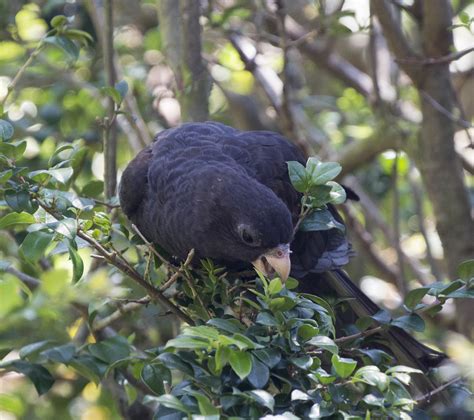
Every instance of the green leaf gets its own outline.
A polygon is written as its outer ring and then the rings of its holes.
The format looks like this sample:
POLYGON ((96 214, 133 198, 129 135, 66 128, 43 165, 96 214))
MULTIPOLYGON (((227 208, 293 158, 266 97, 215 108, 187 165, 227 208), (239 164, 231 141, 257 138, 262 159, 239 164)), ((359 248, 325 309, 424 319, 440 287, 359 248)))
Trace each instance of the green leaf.
POLYGON ((22 347, 19 351, 19 355, 21 359, 30 358, 34 357, 51 344, 53 342, 50 340, 44 340, 37 342, 26 345, 22 347))
POLYGON ((91 180, 82 188, 81 193, 83 196, 90 197, 98 197, 104 190, 104 182, 100 180, 91 180))
POLYGON ((165 347, 167 349, 171 347, 181 349, 200 349, 209 347, 210 345, 209 341, 201 339, 184 336, 179 337, 175 338, 168 341, 165 347))
POLYGON ((464 289, 460 289, 462 290, 457 290, 452 292, 447 295, 448 298, 464 298, 462 299, 470 298, 474 298, 474 290, 470 289, 471 290, 464 289))
POLYGON ((261 389, 265 387, 269 380, 270 375, 270 371, 267 365, 265 364, 252 354, 252 368, 250 373, 247 377, 247 379, 251 384, 254 388, 261 389))
POLYGON ((116 91, 119 93, 121 99, 120 103, 124 99, 128 91, 128 85, 126 81, 124 80, 120 80, 115 86, 116 91))
POLYGON ((81 42, 85 44, 88 42, 93 43, 94 41, 93 37, 87 32, 82 30, 76 29, 67 29, 64 33, 68 38, 72 39, 76 39, 81 42))
POLYGON ((99 342, 88 346, 90 354, 98 359, 110 364, 118 360, 123 359, 129 356, 131 350, 130 345, 126 339, 119 335, 117 335, 99 342))
POLYGON ((462 11, 458 16, 463 25, 469 25, 470 21, 470 17, 468 13, 464 11, 462 11))
POLYGON ((72 367, 83 376, 93 382, 98 384, 105 373, 107 369, 108 365, 102 361, 94 357, 87 354, 75 356, 68 365, 72 367))
POLYGON ((371 318, 374 320, 383 325, 386 325, 390 323, 392 318, 390 313, 388 311, 380 309, 376 314, 374 314, 371 318))
POLYGON ((12 208, 15 212, 22 212, 24 211, 33 214, 39 207, 37 203, 33 203, 30 199, 29 193, 25 191, 21 191, 7 190, 5 193, 5 201, 7 202, 8 206, 12 208))
POLYGON ((318 382, 324 385, 330 384, 334 382, 337 378, 335 376, 330 374, 323 369, 322 368, 318 368, 315 373, 315 376, 318 382))
POLYGON ((313 365, 313 361, 312 357, 308 355, 303 355, 305 356, 298 357, 294 357, 289 359, 292 364, 303 370, 307 370, 313 365))
POLYGON ((84 269, 84 265, 82 259, 78 253, 76 247, 77 249, 77 246, 73 240, 70 240, 68 245, 69 255, 73 265, 73 273, 72 282, 75 283, 80 280, 83 274, 84 269))
POLYGON ((219 335, 219 334, 218 330, 212 327, 206 326, 198 326, 194 327, 188 327, 184 328, 183 333, 187 336, 191 336, 204 339, 207 340, 217 340, 219 335))
POLYGON ((282 279, 276 278, 275 278, 271 280, 268 286, 268 291, 270 295, 278 294, 282 289, 283 287, 281 280, 282 279))
POLYGON ((0 120, 0 140, 6 140, 10 139, 13 135, 14 131, 12 124, 5 120, 1 119, 0 120))
POLYGON ((338 376, 342 378, 346 378, 350 376, 357 366, 357 362, 353 359, 340 357, 334 353, 331 359, 332 365, 338 376))
POLYGON ((214 356, 215 363, 215 367, 216 371, 220 373, 225 365, 227 365, 227 364, 229 360, 229 348, 225 346, 218 346, 216 350, 215 357, 214 356))
POLYGON ((430 289, 429 287, 421 287, 423 288, 419 288, 411 290, 406 296, 404 300, 404 304, 408 309, 413 310, 421 301, 423 297, 427 294, 430 289))
POLYGON ((120 104, 122 100, 121 95, 119 91, 113 87, 109 86, 105 86, 100 89, 100 90, 102 94, 110 97, 116 104, 120 104))
POLYGON ((18 224, 31 224, 37 222, 34 216, 28 213, 24 212, 18 213, 14 212, 6 215, 0 219, 0 229, 4 229, 10 226, 18 224))
POLYGON ((13 174, 13 170, 12 169, 8 169, 4 171, 1 171, 0 174, 0 184, 4 184, 11 178, 13 174))
POLYGON ((458 274, 461 279, 466 282, 470 281, 474 279, 474 259, 469 260, 465 261, 459 265, 458 270, 458 274))
POLYGON ((190 365, 181 359, 178 355, 171 353, 166 352, 161 354, 157 357, 164 365, 170 369, 175 369, 180 371, 190 376, 194 376, 194 372, 190 365))
POLYGON ((50 24, 51 22, 51 26, 56 29, 62 27, 66 25, 68 20, 66 16, 62 15, 57 15, 52 18, 50 24))
POLYGON ((183 412, 189 414, 189 411, 185 406, 178 398, 173 395, 169 394, 165 394, 155 398, 154 401, 155 401, 166 407, 183 412))
POLYGON ((69 55, 72 60, 77 60, 79 56, 79 49, 73 41, 64 36, 60 35, 57 35, 44 38, 43 42, 57 47, 63 50, 67 54, 69 55))
POLYGON ((197 400, 200 414, 207 419, 208 417, 218 415, 220 414, 219 409, 215 407, 207 396, 200 392, 188 389, 187 393, 193 396, 197 400))
POLYGON ((256 350, 251 353, 254 355, 271 369, 273 368, 280 362, 281 358, 281 354, 279 350, 270 348, 265 349, 257 350, 256 350))
POLYGON ((311 183, 315 185, 323 185, 335 178, 341 171, 342 167, 338 163, 334 162, 320 162, 317 158, 311 157, 307 160, 306 168, 309 175, 310 175, 311 183))
POLYGON ((279 324, 276 318, 272 315, 266 311, 265 311, 258 313, 258 314, 255 322, 258 324, 268 326, 278 326, 279 324))
POLYGON ((75 355, 76 351, 74 344, 68 343, 63 345, 51 348, 41 352, 41 356, 45 357, 52 362, 56 362, 64 364, 68 364, 72 360, 75 355))
POLYGON ((344 232, 346 227, 341 223, 336 220, 332 214, 328 209, 318 209, 311 212, 302 222, 299 229, 302 231, 322 231, 332 229, 338 229, 344 232))
POLYGON ((268 392, 263 390, 254 390, 250 391, 250 393, 259 404, 262 405, 267 408, 271 411, 273 412, 275 403, 273 396, 268 392))
POLYGON ((418 314, 412 313, 412 314, 404 316, 394 319, 391 323, 391 325, 397 326, 405 330, 411 330, 415 331, 420 332, 424 331, 425 327, 425 322, 418 314))
POLYGON ((252 367, 252 361, 251 357, 249 353, 244 351, 230 349, 229 362, 232 368, 237 375, 242 379, 246 378, 250 374, 252 367))
POLYGON ((285 297, 280 297, 274 298, 270 301, 269 306, 273 313, 278 312, 282 312, 287 311, 293 308, 296 304, 296 302, 292 299, 288 297, 284 296, 285 297))
POLYGON ((56 181, 60 183, 65 185, 69 181, 73 174, 73 170, 70 166, 65 168, 51 169, 47 171, 56 181))
POLYGON ((170 384, 171 384, 171 378, 169 370, 163 366, 158 364, 146 364, 142 369, 140 374, 141 379, 153 393, 157 395, 161 395, 165 393, 164 380, 170 384))
POLYGON ((377 387, 381 392, 385 391, 388 387, 390 383, 390 378, 386 374, 381 372, 376 366, 368 365, 370 366, 365 366, 357 370, 353 378, 359 379, 368 384, 377 387))
POLYGON ((308 180, 309 180, 305 167, 300 163, 296 161, 289 161, 287 163, 290 180, 294 188, 298 191, 303 193, 306 192, 309 186, 308 180))
POLYGON ((330 338, 326 336, 317 336, 310 339, 310 340, 306 342, 306 345, 310 345, 318 347, 328 351, 333 354, 337 354, 338 352, 338 347, 336 343, 330 338))
POLYGON ((424 374, 422 373, 424 372, 419 369, 414 368, 406 366, 401 365, 397 365, 390 368, 385 372, 386 374, 399 373, 407 373, 412 374, 410 373, 415 373, 424 374))
POLYGON ((36 262, 43 256, 46 249, 51 242, 54 235, 48 232, 42 231, 36 231, 28 233, 28 234, 23 241, 19 249, 24 258, 31 262, 36 262))
POLYGON ((15 360, 10 365, 12 369, 27 376, 31 380, 35 387, 39 395, 42 395, 48 391, 52 386, 54 384, 55 380, 49 371, 44 367, 40 365, 31 363, 21 360, 15 360))
POLYGON ((215 327, 223 331, 230 333, 236 333, 244 331, 244 326, 236 319, 215 318, 208 321, 207 324, 215 327))
POLYGON ((347 198, 345 189, 339 184, 333 181, 330 181, 326 184, 332 187, 330 194, 330 202, 335 205, 344 203, 345 202, 347 198))
POLYGON ((299 338, 304 342, 312 338, 318 334, 319 333, 319 329, 311 325, 306 324, 302 324, 298 329, 297 333, 299 338))

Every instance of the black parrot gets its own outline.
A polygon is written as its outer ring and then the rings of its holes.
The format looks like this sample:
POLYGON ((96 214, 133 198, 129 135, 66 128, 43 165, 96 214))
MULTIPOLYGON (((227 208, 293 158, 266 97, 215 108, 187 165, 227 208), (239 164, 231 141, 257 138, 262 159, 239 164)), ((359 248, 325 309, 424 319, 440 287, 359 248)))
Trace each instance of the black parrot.
MULTIPOLYGON (((239 269, 253 265, 267 274, 275 272, 284 280, 290 274, 298 279, 303 291, 316 293, 329 287, 340 297, 346 297, 357 317, 373 315, 380 310, 350 279, 341 268, 348 262, 352 250, 345 236, 339 229, 292 233, 300 212, 301 196, 290 183, 286 161, 298 161, 304 164, 303 156, 289 141, 277 133, 265 131, 244 132, 216 122, 190 123, 158 133, 154 143, 139 153, 129 164, 121 177, 120 200, 124 212, 149 241, 158 244, 180 259, 184 259, 193 247, 197 258, 210 258, 228 267, 239 269)), ((426 371, 440 363, 446 356, 420 343, 403 330, 393 327, 387 334, 391 349, 400 362, 426 371)), ((335 209, 331 208, 333 215, 342 222, 335 209)), ((427 384, 421 388, 430 389, 427 384)))

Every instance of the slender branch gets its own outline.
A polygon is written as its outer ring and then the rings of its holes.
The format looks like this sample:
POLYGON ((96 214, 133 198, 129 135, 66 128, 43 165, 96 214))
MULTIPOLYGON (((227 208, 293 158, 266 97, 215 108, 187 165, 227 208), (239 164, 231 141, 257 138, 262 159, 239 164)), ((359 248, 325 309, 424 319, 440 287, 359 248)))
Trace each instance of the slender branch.
MULTIPOLYGON (((404 57, 410 59, 418 60, 420 59, 419 55, 414 52, 409 44, 395 15, 393 5, 387 0, 371 0, 370 5, 381 24, 383 28, 385 37, 391 49, 394 53, 396 57, 404 57)), ((412 80, 418 80, 421 75, 420 69, 407 62, 400 63, 404 71, 409 75, 412 80)))
POLYGON ((149 296, 146 296, 135 302, 130 302, 124 305, 120 305, 117 310, 110 315, 95 322, 92 328, 95 331, 99 331, 107 327, 120 318, 125 314, 133 311, 146 305, 150 303, 151 299, 149 296))
POLYGON ((443 391, 452 385, 463 380, 463 376, 459 376, 452 379, 444 384, 425 394, 415 399, 418 404, 430 402, 431 398, 435 395, 443 391))
POLYGON ((415 210, 418 216, 418 225, 420 232, 424 239, 426 247, 426 254, 427 260, 431 268, 432 273, 436 279, 441 279, 442 275, 435 261, 432 250, 431 242, 428 236, 425 224, 425 217, 423 207, 423 202, 422 191, 421 187, 417 182, 415 178, 415 172, 414 167, 412 163, 410 163, 410 166, 407 179, 413 194, 413 199, 415 207, 415 210))
MULTIPOLYGON (((104 119, 103 130, 104 169, 105 195, 108 200, 115 195, 117 183, 117 133, 115 121, 116 111, 116 105, 111 96, 108 100, 108 114, 106 119, 104 119)), ((116 78, 114 64, 113 35, 113 0, 104 0, 104 18, 103 41, 102 45, 104 61, 104 69, 106 76, 106 85, 112 87, 116 84, 116 78)))
POLYGON ((28 58, 25 62, 19 69, 13 79, 9 84, 7 88, 7 93, 0 102, 0 107, 4 106, 8 98, 15 88, 27 69, 39 54, 44 46, 45 45, 42 39, 37 46, 32 52, 28 58))
POLYGON ((393 202, 392 212, 393 220, 393 231, 394 243, 397 255, 397 261, 399 276, 397 277, 399 290, 402 295, 406 295, 407 289, 407 281, 405 275, 403 263, 404 262, 403 253, 400 242, 401 241, 400 220, 400 197, 398 185, 399 176, 398 171, 399 151, 397 150, 392 169, 393 202))
MULTIPOLYGON (((109 263, 116 267, 125 274, 127 275, 139 285, 146 290, 152 299, 168 309, 182 320, 186 322, 190 325, 194 325, 194 321, 177 306, 164 296, 161 291, 145 280, 125 259, 122 255, 115 252, 110 252, 101 244, 97 240, 90 236, 85 232, 78 228, 77 232, 77 236, 84 240, 94 247, 99 254, 109 263)), ((61 220, 61 215, 59 215, 50 207, 40 199, 36 197, 38 204, 56 219, 61 220)))
POLYGON ((401 63, 406 63, 423 66, 426 65, 432 65, 449 63, 455 61, 472 52, 474 52, 474 47, 451 53, 444 56, 438 57, 433 57, 421 59, 413 58, 395 58, 395 61, 401 63))
POLYGON ((170 278, 170 279, 163 284, 160 288, 160 291, 164 291, 168 289, 184 272, 185 274, 188 267, 189 267, 194 257, 195 253, 194 249, 191 249, 189 252, 185 261, 176 271, 170 278))
POLYGON ((356 333, 351 335, 338 338, 337 337, 334 341, 335 343, 340 344, 360 338, 365 337, 367 337, 380 332, 385 328, 381 325, 378 326, 358 333, 356 333))
POLYGON ((159 253, 153 245, 153 244, 148 241, 135 224, 132 224, 132 228, 143 241, 150 250, 165 266, 169 268, 170 267, 170 263, 159 253))
POLYGON ((40 280, 25 273, 21 271, 10 265, 5 268, 2 270, 16 277, 26 285, 30 290, 34 290, 35 289, 41 284, 40 280))
POLYGON ((451 112, 444 107, 430 95, 424 90, 420 89, 419 91, 422 96, 429 102, 431 106, 443 115, 453 122, 457 124, 461 127, 466 129, 474 127, 469 121, 464 120, 461 118, 457 117, 451 112))

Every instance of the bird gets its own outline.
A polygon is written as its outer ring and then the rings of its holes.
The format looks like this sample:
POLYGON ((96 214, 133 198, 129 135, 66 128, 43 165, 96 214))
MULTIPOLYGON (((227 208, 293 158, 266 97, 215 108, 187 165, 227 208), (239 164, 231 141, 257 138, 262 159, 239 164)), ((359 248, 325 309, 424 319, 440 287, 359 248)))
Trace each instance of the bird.
MULTIPOLYGON (((354 283, 343 269, 353 254, 350 244, 343 230, 335 229, 320 231, 294 231, 300 214, 302 194, 295 190, 289 176, 287 162, 295 161, 304 164, 305 160, 301 152, 288 139, 277 133, 268 131, 242 131, 217 122, 184 123, 186 124, 161 131, 152 144, 140 151, 124 170, 121 180, 119 198, 124 213, 148 241, 161 247, 182 261, 186 258, 190 250, 194 249, 196 262, 207 257, 230 269, 242 269, 253 266, 266 275, 278 275, 283 281, 291 275, 300 282, 300 291, 316 293, 329 289, 339 297, 346 299, 357 317, 373 316, 381 309, 354 283)), ((385 334, 391 348, 401 363, 426 371, 440 364, 445 355, 423 344, 400 328, 392 327, 385 334)), ((335 207, 329 204, 329 210, 339 223, 344 223, 335 207)), ((348 196, 354 195, 348 189, 348 196)))

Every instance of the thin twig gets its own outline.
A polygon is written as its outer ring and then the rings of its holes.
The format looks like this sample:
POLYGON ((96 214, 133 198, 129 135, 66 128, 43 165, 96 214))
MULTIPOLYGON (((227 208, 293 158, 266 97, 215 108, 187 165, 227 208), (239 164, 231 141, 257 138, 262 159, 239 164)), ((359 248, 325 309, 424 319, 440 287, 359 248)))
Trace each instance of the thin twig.
POLYGON ((397 149, 392 168, 393 203, 393 207, 392 209, 393 221, 394 243, 397 255, 398 270, 399 276, 397 276, 398 289, 402 295, 406 295, 407 289, 407 282, 404 270, 403 260, 403 252, 401 246, 400 216, 400 199, 398 185, 398 178, 399 180, 398 170, 399 152, 397 149))
MULTIPOLYGON (((14 90, 19 81, 22 77, 27 69, 38 55, 44 46, 44 37, 32 52, 28 58, 22 66, 21 66, 11 82, 9 84, 7 88, 7 93, 0 102, 0 106, 3 107, 7 100, 10 95, 14 90)), ((50 34, 49 32, 45 36, 50 34)))
POLYGON ((418 65, 429 65, 444 64, 449 63, 455 61, 472 52, 474 52, 474 47, 472 47, 464 50, 455 52, 439 57, 433 57, 421 59, 413 58, 395 58, 395 61, 401 63, 406 63, 418 65))
POLYGON ((154 255, 167 267, 169 268, 170 267, 170 263, 159 253, 153 245, 153 244, 148 241, 135 224, 132 224, 132 228, 143 241, 154 255))
POLYGON ((407 179, 409 184, 412 191, 415 208, 418 218, 418 227, 420 232, 424 239, 426 247, 426 255, 429 266, 430 265, 433 276, 437 279, 441 279, 442 275, 435 261, 432 250, 431 242, 428 236, 427 230, 425 224, 425 219, 423 207, 423 202, 422 191, 421 187, 417 182, 415 178, 414 171, 415 173, 414 167, 412 163, 410 163, 407 179))
POLYGON ((5 268, 2 270, 14 276, 24 283, 30 290, 34 290, 35 289, 41 284, 40 280, 25 273, 21 271, 10 265, 5 268))
MULTIPOLYGON (((116 192, 117 176, 116 159, 117 161, 117 133, 115 121, 116 119, 116 105, 111 96, 108 100, 108 109, 107 116, 104 120, 103 127, 104 170, 105 192, 106 199, 109 199, 114 196, 116 192)), ((104 61, 104 68, 106 76, 106 84, 110 87, 114 87, 116 79, 114 64, 113 35, 113 0, 105 0, 104 5, 104 17, 103 40, 102 44, 104 61)))
POLYGON ((419 405, 421 403, 430 402, 431 398, 435 395, 443 391, 452 385, 463 380, 463 376, 459 376, 452 379, 444 384, 425 394, 417 398, 416 397, 416 401, 419 405))
POLYGON ((95 322, 92 328, 95 332, 103 329, 107 327, 120 318, 125 314, 133 311, 146 305, 150 303, 151 299, 149 296, 146 296, 135 302, 130 302, 124 305, 120 305, 117 310, 110 315, 106 317, 95 322))
POLYGON ((174 284, 179 277, 183 274, 188 267, 192 261, 194 257, 194 249, 191 249, 189 252, 187 257, 185 261, 169 279, 160 287, 160 291, 164 292, 166 290, 173 284, 174 284))
MULTIPOLYGON (((77 232, 77 236, 84 240, 94 247, 99 254, 108 262, 116 267, 125 274, 127 275, 139 285, 146 290, 152 299, 167 308, 182 320, 186 322, 190 325, 194 325, 194 321, 177 306, 162 294, 162 292, 144 279, 130 264, 122 255, 116 252, 110 252, 101 244, 97 240, 90 236, 85 232, 78 228, 77 232)), ((36 197, 38 204, 48 213, 58 220, 62 220, 62 216, 57 214, 55 211, 40 199, 36 197)))
POLYGON ((474 127, 470 122, 456 116, 451 112, 444 107, 425 91, 421 89, 419 91, 423 98, 427 100, 432 106, 435 109, 450 120, 455 123, 461 127, 466 129, 474 127))
POLYGON ((354 340, 363 337, 367 337, 380 332, 385 328, 383 326, 379 325, 379 326, 347 336, 342 337, 334 339, 334 342, 338 344, 345 343, 345 342, 354 340))

